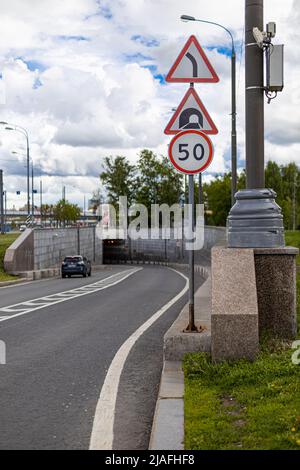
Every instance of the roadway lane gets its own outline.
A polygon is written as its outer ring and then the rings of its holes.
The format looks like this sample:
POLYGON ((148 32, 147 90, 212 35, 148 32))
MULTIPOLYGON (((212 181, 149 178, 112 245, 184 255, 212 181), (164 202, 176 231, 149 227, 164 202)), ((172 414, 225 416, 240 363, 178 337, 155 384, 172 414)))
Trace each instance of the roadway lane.
MULTIPOLYGON (((33 312, 0 323, 0 339, 6 342, 7 352, 7 364, 0 367, 0 449, 88 449, 95 409, 106 373, 115 354, 127 338, 141 325, 180 291, 186 282, 175 272, 162 267, 146 267, 115 286, 33 312)), ((146 333, 138 342, 132 353, 133 363, 138 359, 134 352, 139 351, 139 368, 142 369, 143 359, 149 366, 149 351, 155 356, 152 382, 147 381, 151 391, 157 391, 161 365, 162 335, 177 315, 182 305, 182 300, 149 330, 150 337, 154 341, 144 349, 144 357, 140 348, 146 338, 146 333)), ((70 288, 73 280, 66 279, 35 283, 13 289, 13 303, 17 303, 16 296, 22 302, 24 298, 29 300, 40 296, 70 288)), ((146 446, 156 398, 151 392, 151 397, 145 400, 147 404, 145 427, 140 429, 139 445, 146 446)), ((74 279, 75 287, 95 281, 97 277, 112 275, 110 271, 98 273, 91 279, 74 279)), ((116 429, 117 448, 132 444, 120 441, 120 432, 116 429)), ((130 378, 125 369, 120 387, 130 378)), ((128 268, 113 267, 114 273, 128 268)), ((0 294, 3 306, 10 304, 2 300, 3 289, 0 294)), ((130 401, 127 385, 126 404, 130 401)), ((4 295, 12 296, 7 288, 4 295)))
POLYGON ((73 289, 96 282, 118 272, 129 268, 123 267, 111 266, 104 270, 93 272, 91 277, 83 278, 80 276, 74 276, 70 278, 60 279, 62 278, 53 278, 29 282, 24 282, 24 284, 0 287, 0 308, 4 306, 18 303, 36 298, 53 294, 67 290, 73 289))

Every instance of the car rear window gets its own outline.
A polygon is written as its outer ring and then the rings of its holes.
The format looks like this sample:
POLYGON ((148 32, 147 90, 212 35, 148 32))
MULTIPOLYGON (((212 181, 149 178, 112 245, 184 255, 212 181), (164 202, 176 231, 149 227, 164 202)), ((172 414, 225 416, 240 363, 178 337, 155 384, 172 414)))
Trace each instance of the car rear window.
POLYGON ((72 257, 67 257, 63 260, 66 262, 75 262, 82 261, 82 257, 76 256, 72 257))

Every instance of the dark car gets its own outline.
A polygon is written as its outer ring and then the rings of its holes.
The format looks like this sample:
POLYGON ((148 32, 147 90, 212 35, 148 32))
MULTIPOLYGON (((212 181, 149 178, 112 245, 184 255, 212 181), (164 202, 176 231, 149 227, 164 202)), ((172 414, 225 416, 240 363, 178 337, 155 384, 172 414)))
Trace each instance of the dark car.
POLYGON ((82 275, 83 277, 90 276, 91 276, 91 263, 87 258, 80 255, 75 255, 77 256, 67 256, 62 263, 61 274, 62 272, 62 278, 65 278, 66 276, 71 277, 71 275, 82 275))

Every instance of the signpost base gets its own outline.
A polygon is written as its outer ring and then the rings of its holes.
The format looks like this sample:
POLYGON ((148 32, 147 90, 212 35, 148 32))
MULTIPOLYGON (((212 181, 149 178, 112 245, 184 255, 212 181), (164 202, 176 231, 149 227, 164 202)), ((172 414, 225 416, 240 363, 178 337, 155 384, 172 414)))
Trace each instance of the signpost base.
POLYGON ((275 203, 276 193, 270 189, 251 189, 241 191, 236 194, 236 203, 232 208, 229 215, 227 223, 228 227, 228 248, 276 248, 285 246, 283 219, 281 208, 275 203))
POLYGON ((193 333, 198 332, 198 330, 194 322, 194 304, 189 304, 189 324, 185 330, 183 331, 186 333, 193 333))

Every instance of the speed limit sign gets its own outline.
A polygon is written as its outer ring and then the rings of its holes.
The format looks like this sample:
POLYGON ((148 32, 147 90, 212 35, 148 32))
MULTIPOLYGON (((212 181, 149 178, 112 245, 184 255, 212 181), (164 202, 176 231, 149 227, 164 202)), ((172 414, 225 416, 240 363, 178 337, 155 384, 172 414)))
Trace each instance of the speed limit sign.
POLYGON ((194 130, 186 130, 176 135, 172 140, 169 146, 169 157, 174 167, 181 172, 191 175, 201 173, 211 164, 213 157, 213 144, 207 135, 200 131, 194 130))

